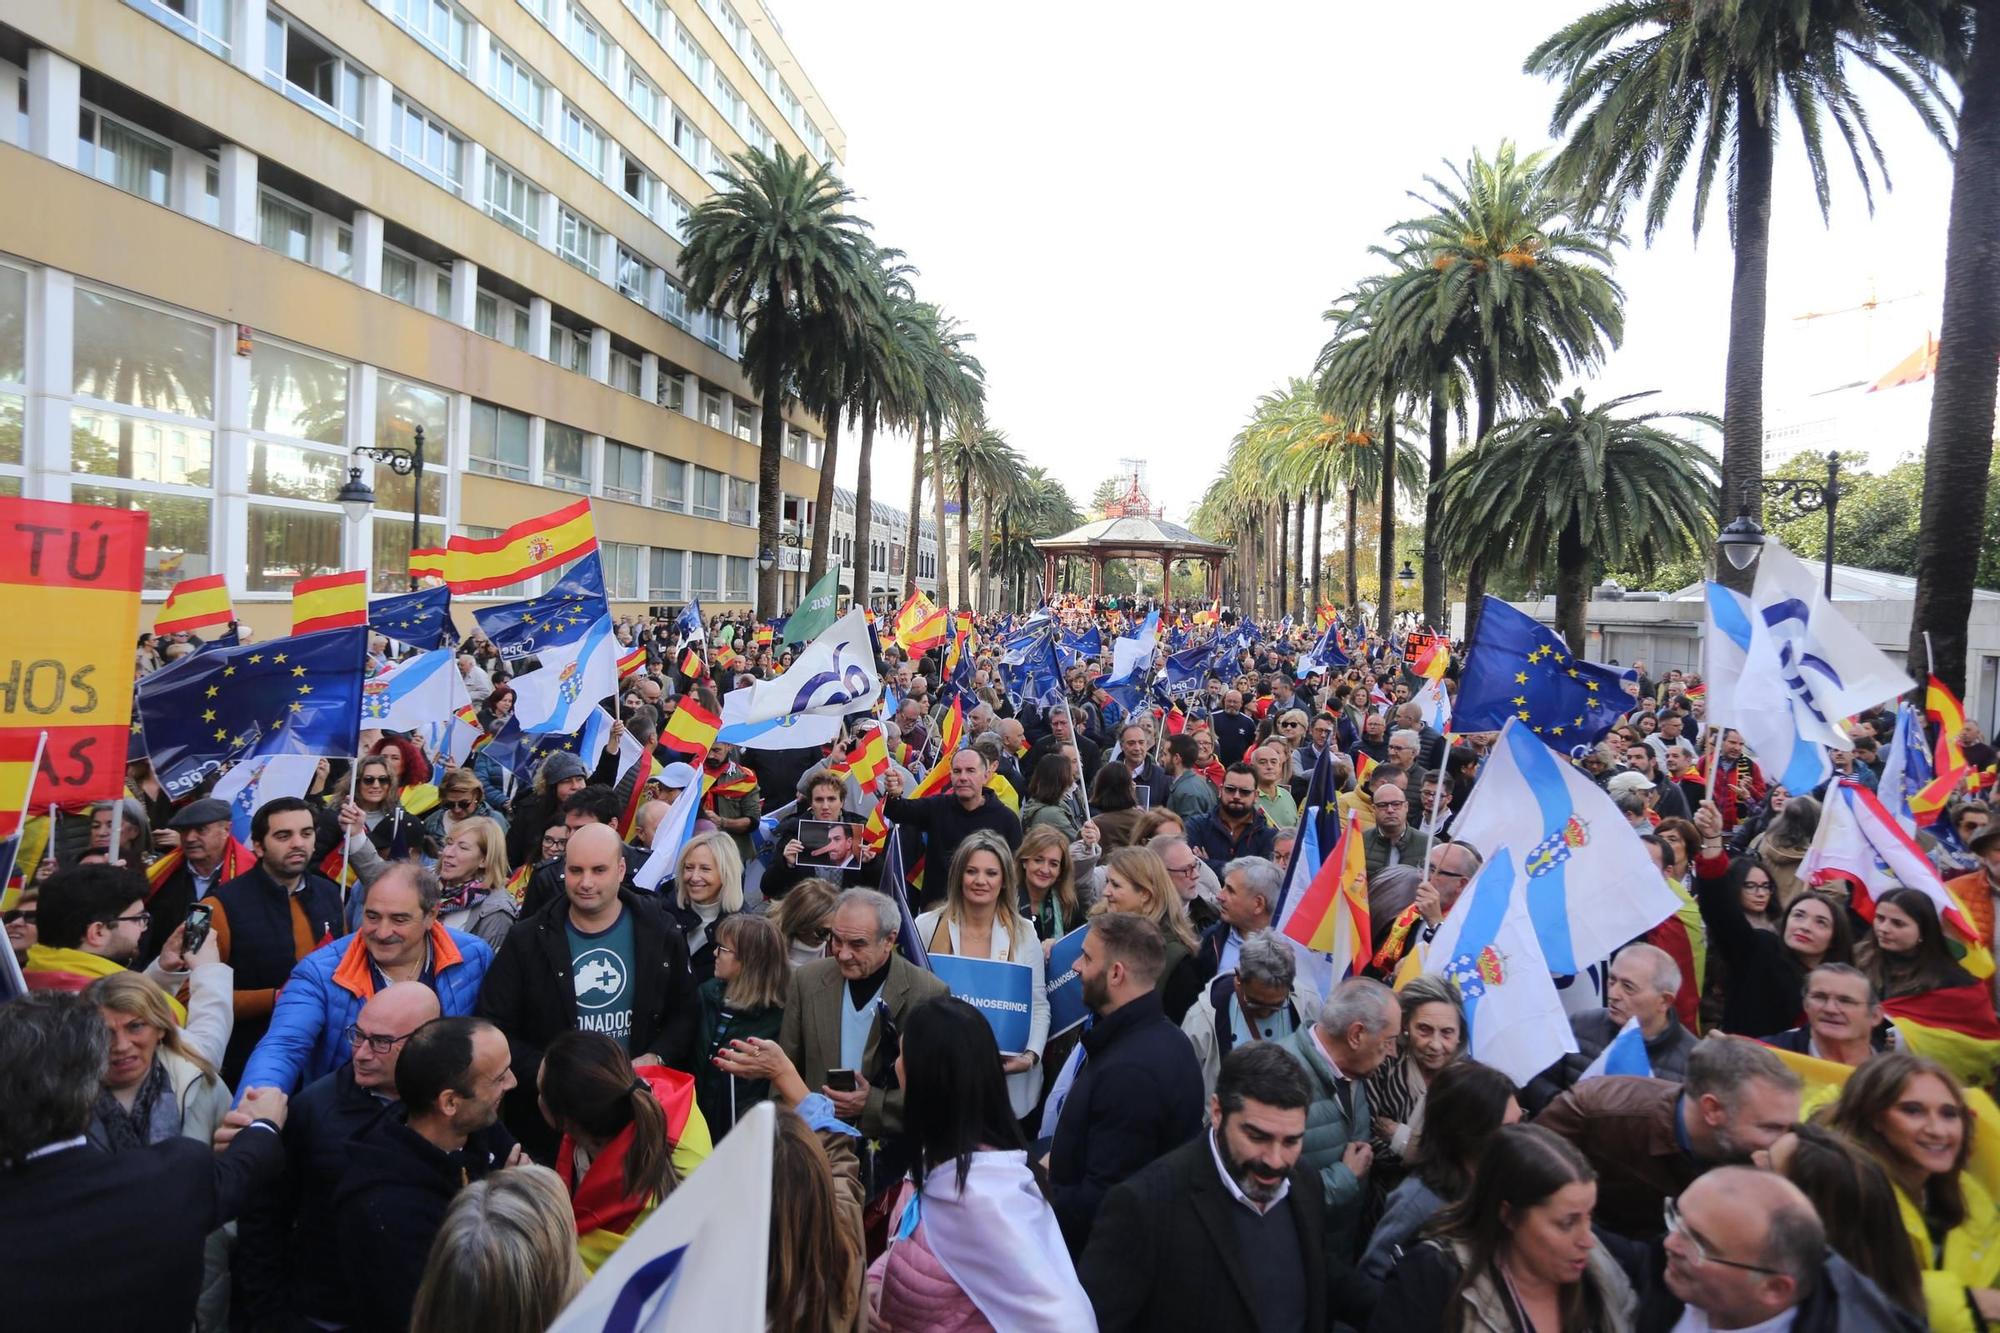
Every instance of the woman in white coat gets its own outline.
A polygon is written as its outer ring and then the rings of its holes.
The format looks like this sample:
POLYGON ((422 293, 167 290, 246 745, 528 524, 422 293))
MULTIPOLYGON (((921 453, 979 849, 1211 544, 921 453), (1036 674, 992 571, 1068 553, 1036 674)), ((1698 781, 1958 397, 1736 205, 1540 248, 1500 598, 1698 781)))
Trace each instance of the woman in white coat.
POLYGON ((947 894, 945 904, 916 918, 917 935, 927 952, 1014 963, 1030 969, 1030 1029, 1025 1051, 1002 1054, 1009 1098, 1017 1117, 1029 1116, 1039 1099, 1043 1077, 1040 1059, 1048 1037, 1049 1011, 1045 987, 1045 958, 1033 924, 1016 909, 1014 857, 1003 838, 981 829, 967 836, 955 853, 947 878, 947 894))

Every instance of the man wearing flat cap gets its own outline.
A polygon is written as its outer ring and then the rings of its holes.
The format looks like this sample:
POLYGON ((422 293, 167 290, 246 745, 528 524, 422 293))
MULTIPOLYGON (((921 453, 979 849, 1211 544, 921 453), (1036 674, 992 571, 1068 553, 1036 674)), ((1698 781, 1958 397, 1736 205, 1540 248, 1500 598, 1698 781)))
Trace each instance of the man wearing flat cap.
POLYGON ((231 807, 224 800, 208 797, 193 801, 175 813, 166 826, 179 834, 179 847, 149 867, 148 878, 152 887, 146 910, 152 915, 134 963, 142 969, 155 959, 172 933, 186 920, 190 908, 221 884, 251 868, 257 858, 232 837, 231 807))

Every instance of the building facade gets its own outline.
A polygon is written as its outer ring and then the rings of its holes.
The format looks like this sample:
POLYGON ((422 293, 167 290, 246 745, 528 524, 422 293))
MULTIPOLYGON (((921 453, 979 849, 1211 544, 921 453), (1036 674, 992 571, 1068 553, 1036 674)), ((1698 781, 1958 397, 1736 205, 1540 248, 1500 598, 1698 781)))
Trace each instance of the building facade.
MULTIPOLYGON (((907 548, 908 512, 877 501, 871 502, 871 529, 865 577, 858 569, 856 548, 856 494, 849 489, 836 487, 829 558, 841 561, 840 595, 878 610, 892 609, 902 603, 912 576, 919 588, 934 600, 938 599, 938 548, 936 527, 931 520, 920 518, 918 548, 913 569, 907 548)), ((805 551, 787 551, 803 570, 805 551)))
MULTIPOLYGON (((404 588, 416 506, 423 547, 456 533, 481 536, 591 495, 610 593, 620 613, 697 596, 714 609, 748 606, 755 584, 758 407, 736 360, 741 334, 732 318, 691 306, 675 272, 688 210, 716 189, 731 154, 776 146, 839 167, 842 133, 756 0, 0 0, 0 152, 11 202, 0 220, 0 494, 144 509, 151 515, 146 594, 154 606, 179 579, 225 573, 242 618, 261 634, 285 633, 295 578, 367 565, 378 593, 404 588), (424 491, 354 449, 412 445, 423 427, 424 491), (375 488, 376 509, 355 522, 334 501, 352 466, 375 488)), ((814 418, 788 412, 780 508, 792 522, 811 522, 823 438, 814 418)))

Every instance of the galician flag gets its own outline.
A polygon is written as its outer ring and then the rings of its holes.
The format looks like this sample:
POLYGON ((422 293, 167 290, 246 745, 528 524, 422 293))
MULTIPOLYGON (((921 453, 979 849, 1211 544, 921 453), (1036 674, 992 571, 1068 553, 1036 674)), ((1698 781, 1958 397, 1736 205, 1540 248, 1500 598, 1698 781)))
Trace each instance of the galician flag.
POLYGON ((1579 1082, 1596 1077, 1610 1075, 1619 1076, 1652 1077, 1653 1071, 1638 1017, 1634 1016, 1628 1020, 1613 1039, 1579 1077, 1579 1082))
MULTIPOLYGON (((1553 963, 1545 958, 1529 915, 1528 877, 1520 872, 1513 849, 1501 845, 1492 854, 1478 878, 1463 892, 1425 953, 1424 970, 1442 973, 1458 986, 1466 1009, 1471 1057, 1498 1068, 1522 1086, 1564 1054, 1578 1049, 1552 975, 1553 963)), ((1547 752, 1531 735, 1530 743, 1547 752)))
POLYGON ((621 649, 612 631, 610 615, 604 614, 577 640, 540 654, 540 669, 515 677, 516 702, 515 715, 523 732, 530 734, 568 734, 577 731, 602 698, 618 693, 617 661, 621 649))
POLYGON ((415 731, 472 703, 465 682, 456 664, 456 649, 442 648, 412 656, 364 682, 362 689, 362 726, 398 732, 415 731))

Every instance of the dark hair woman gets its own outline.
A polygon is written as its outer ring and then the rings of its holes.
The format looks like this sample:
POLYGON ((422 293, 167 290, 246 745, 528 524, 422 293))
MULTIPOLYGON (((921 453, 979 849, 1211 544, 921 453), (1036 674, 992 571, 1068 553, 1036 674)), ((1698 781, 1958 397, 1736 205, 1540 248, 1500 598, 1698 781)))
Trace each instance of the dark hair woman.
POLYGON ((1068 754, 1052 753, 1043 756, 1036 764, 1028 780, 1026 796, 1020 812, 1023 831, 1046 825, 1061 831, 1066 843, 1079 837, 1079 823, 1067 799, 1074 783, 1074 768, 1068 754))
POLYGON ((1884 1014, 1892 1020, 1910 1020, 1897 1026, 1914 1052, 1937 1059, 1964 1084, 1983 1087, 1992 1077, 1991 1041, 2000 1037, 1991 987, 1975 979, 1954 959, 1933 901, 1920 890, 1905 888, 1888 891, 1875 903, 1872 936, 1876 947, 1869 969, 1881 995, 1884 1014), (1963 1042, 1961 1035, 1984 1037, 1986 1041, 1963 1042))
POLYGON ((770 1096, 769 1080, 737 1078, 719 1068, 714 1058, 727 1041, 748 1037, 778 1038, 782 1024, 784 999, 790 976, 785 938, 769 917, 738 913, 723 918, 716 927, 713 977, 702 984, 701 1065, 696 1075, 698 1101, 712 1134, 718 1138, 726 1134, 749 1108, 770 1096))
POLYGON ((1512 1079, 1495 1068, 1462 1058, 1446 1065, 1431 1081, 1426 1100, 1426 1128, 1410 1160, 1411 1173, 1392 1190, 1361 1261, 1362 1272, 1376 1281, 1386 1281, 1411 1241, 1440 1211, 1464 1197, 1494 1132, 1523 1118, 1512 1079))
POLYGON ((546 1048, 537 1081, 542 1116, 562 1137, 555 1166, 571 1196, 582 1262, 593 1273, 689 1171, 706 1159, 710 1149, 709 1130, 695 1102, 693 1076, 655 1064, 636 1069, 616 1041, 601 1033, 570 1031, 558 1035, 546 1048))
POLYGON ((1036 1182, 1009 1097, 991 1027, 976 1008, 950 996, 919 1003, 907 1016, 896 1070, 905 1093, 904 1120, 911 1179, 890 1221, 892 1244, 871 1269, 875 1322, 886 1329, 980 1328, 1055 1332, 1095 1326, 1091 1306, 1078 1281, 1054 1215, 1036 1182))
POLYGON ((1101 847, 1115 849, 1131 845, 1138 821, 1144 812, 1137 804, 1137 797, 1131 773, 1121 762, 1101 766, 1090 787, 1091 817, 1097 827, 1101 847))
POLYGON ((1923 1283, 1908 1236, 1903 1233, 1896 1189, 1881 1161, 1844 1136, 1821 1125, 1809 1122, 1797 1125, 1773 1144, 1768 1153, 1770 1169, 1791 1181, 1808 1197, 1825 1227, 1828 1245, 1854 1268, 1872 1280, 1894 1302, 1914 1315, 1924 1312, 1923 1283))
POLYGON ((1597 1192, 1594 1170, 1574 1146, 1545 1128, 1519 1124, 1498 1129, 1480 1163, 1468 1196, 1439 1215, 1426 1242, 1407 1253, 1384 1289, 1369 1326, 1373 1333, 1407 1333, 1419 1329, 1458 1333, 1467 1329, 1630 1330, 1637 1303, 1628 1279, 1595 1239, 1590 1222, 1597 1192))
POLYGON ((1884 1001, 1972 984, 1974 979, 1953 957, 1945 941, 1942 924, 1931 898, 1913 887, 1890 890, 1876 901, 1872 926, 1875 949, 1870 970, 1884 1001))

